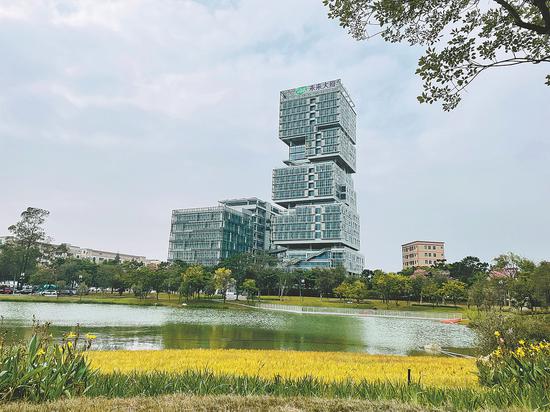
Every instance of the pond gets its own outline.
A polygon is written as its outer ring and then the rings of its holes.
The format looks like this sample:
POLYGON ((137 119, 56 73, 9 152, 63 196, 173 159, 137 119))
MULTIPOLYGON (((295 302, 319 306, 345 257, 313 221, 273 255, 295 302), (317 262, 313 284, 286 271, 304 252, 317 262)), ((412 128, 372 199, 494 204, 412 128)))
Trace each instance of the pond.
POLYGON ((0 314, 3 318, 0 328, 6 330, 10 340, 22 339, 30 335, 33 317, 42 322, 50 322, 53 336, 60 336, 79 323, 82 331, 97 334, 94 349, 128 349, 132 350, 149 349, 223 348, 299 350, 304 351, 335 351, 366 352, 374 354, 398 354, 403 355, 415 353, 425 345, 436 344, 444 348, 464 352, 474 345, 474 335, 465 325, 445 324, 432 320, 385 318, 298 314, 249 309, 215 309, 151 307, 99 304, 5 302, 0 302, 0 314))

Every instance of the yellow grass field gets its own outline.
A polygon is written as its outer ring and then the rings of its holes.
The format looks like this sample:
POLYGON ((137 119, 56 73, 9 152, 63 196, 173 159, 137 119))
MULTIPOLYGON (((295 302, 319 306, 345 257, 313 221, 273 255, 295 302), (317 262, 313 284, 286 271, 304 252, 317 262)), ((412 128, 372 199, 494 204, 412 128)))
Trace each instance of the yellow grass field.
POLYGON ((475 362, 471 359, 462 359, 441 357, 372 355, 355 353, 327 352, 308 352, 265 350, 191 349, 187 350, 135 351, 90 351, 87 355, 93 366, 99 369, 102 373, 123 372, 147 372, 151 371, 180 372, 188 370, 209 370, 218 374, 259 376, 265 378, 272 378, 277 375, 294 378, 311 376, 328 381, 340 381, 350 378, 357 381, 364 379, 374 381, 406 382, 408 369, 412 369, 412 379, 428 386, 445 387, 478 387, 475 362))

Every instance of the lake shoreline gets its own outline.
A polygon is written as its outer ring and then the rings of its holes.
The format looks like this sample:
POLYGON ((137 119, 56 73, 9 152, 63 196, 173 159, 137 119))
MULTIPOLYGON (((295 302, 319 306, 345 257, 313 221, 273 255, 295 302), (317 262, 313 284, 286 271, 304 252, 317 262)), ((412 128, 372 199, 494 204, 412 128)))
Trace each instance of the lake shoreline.
MULTIPOLYGON (((221 298, 206 297, 198 299, 181 300, 177 294, 171 295, 162 292, 158 301, 154 295, 141 299, 129 294, 118 295, 117 293, 102 293, 97 295, 71 296, 49 297, 37 295, 0 295, 0 301, 25 302, 64 303, 95 304, 109 304, 143 306, 191 307, 205 307, 225 309, 229 308, 244 307, 250 303, 245 299, 236 301, 228 300, 224 303, 221 298)), ((263 296, 259 302, 267 304, 280 305, 297 305, 307 307, 314 307, 325 308, 330 307, 337 308, 389 310, 408 312, 459 312, 466 317, 463 306, 436 306, 414 302, 401 302, 401 305, 394 303, 388 304, 375 300, 367 300, 362 303, 349 303, 333 298, 329 299, 325 298, 309 297, 301 298, 293 296, 280 299, 273 296, 263 296)))
POLYGON ((50 324, 50 329, 56 339, 78 326, 83 333, 90 333, 99 336, 93 347, 102 350, 192 349, 196 348, 243 349, 261 349, 268 350, 287 349, 303 351, 362 352, 376 354, 389 354, 404 355, 431 347, 449 348, 453 352, 474 348, 474 333, 463 325, 447 324, 432 320, 405 318, 391 318, 368 316, 355 316, 321 315, 305 316, 300 313, 260 310, 227 304, 223 310, 219 309, 224 303, 209 302, 208 306, 192 305, 181 307, 132 305, 82 304, 67 302, 16 302, 0 301, 0 313, 3 317, 3 326, 9 334, 11 341, 20 341, 32 332, 32 319, 50 324))

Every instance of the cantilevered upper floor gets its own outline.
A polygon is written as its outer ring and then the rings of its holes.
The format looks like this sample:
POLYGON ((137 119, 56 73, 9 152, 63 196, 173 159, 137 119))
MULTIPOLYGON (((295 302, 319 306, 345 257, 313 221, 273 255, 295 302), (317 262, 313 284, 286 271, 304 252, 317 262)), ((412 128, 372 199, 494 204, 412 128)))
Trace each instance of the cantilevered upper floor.
POLYGON ((332 160, 349 173, 354 173, 356 169, 356 155, 355 151, 356 135, 356 114, 354 110, 354 105, 346 90, 339 80, 330 81, 283 91, 280 95, 279 138, 289 146, 289 157, 286 163, 290 165, 298 164, 304 161, 316 162, 332 160))

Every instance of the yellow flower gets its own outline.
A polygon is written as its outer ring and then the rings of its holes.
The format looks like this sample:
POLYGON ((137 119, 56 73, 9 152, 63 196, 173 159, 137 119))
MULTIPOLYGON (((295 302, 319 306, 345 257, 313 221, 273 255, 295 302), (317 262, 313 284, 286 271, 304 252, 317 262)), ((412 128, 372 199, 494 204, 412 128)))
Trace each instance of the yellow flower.
POLYGON ((519 347, 521 348, 517 348, 516 353, 517 356, 520 357, 520 358, 525 356, 525 352, 523 348, 519 347))
POLYGON ((523 346, 524 344, 525 346, 525 340, 521 339, 519 340, 519 344, 523 346))
POLYGON ((71 331, 66 337, 68 339, 73 339, 77 337, 77 334, 71 331))
POLYGON ((403 382, 407 369, 411 369, 413 374, 426 385, 440 387, 471 387, 477 384, 475 359, 446 358, 425 356, 416 357, 381 355, 371 355, 360 353, 308 352, 261 350, 202 349, 184 350, 140 351, 91 351, 86 353, 87 359, 103 373, 124 372, 142 372, 159 371, 180 373, 187 370, 202 370, 207 369, 216 374, 224 374, 236 376, 259 376, 270 380, 277 375, 285 378, 297 378, 312 376, 324 381, 343 381, 349 379, 356 381, 365 379, 371 382, 378 381, 403 382))
POLYGON ((86 338, 90 340, 92 340, 96 339, 97 336, 92 334, 86 334, 86 338))
POLYGON ((494 334, 496 338, 497 336, 497 338, 501 336, 500 332, 499 331, 495 331, 494 334))
POLYGON ((68 343, 67 341, 67 345, 70 349, 71 348, 73 347, 73 343, 69 341, 68 343))
POLYGON ((37 351, 36 355, 38 356, 42 356, 41 355, 45 354, 45 351, 41 348, 37 351))

